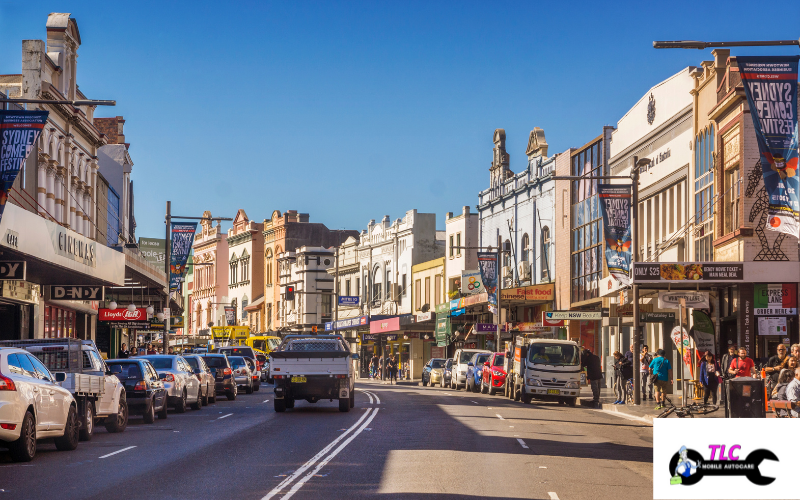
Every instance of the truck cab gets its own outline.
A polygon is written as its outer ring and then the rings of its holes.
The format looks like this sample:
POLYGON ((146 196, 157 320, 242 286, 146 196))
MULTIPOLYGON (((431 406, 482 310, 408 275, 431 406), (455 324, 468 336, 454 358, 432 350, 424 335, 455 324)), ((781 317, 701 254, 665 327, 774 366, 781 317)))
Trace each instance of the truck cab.
POLYGON ((514 379, 514 389, 524 403, 530 403, 532 399, 548 400, 575 406, 580 393, 580 348, 575 341, 546 339, 527 339, 515 345, 513 365, 514 379))

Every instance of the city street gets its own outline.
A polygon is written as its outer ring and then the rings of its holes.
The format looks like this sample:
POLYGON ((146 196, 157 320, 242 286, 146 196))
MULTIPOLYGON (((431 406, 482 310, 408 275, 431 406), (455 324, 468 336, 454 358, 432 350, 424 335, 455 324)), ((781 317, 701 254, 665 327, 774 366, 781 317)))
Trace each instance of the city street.
POLYGON ((124 434, 109 434, 99 425, 92 442, 81 442, 76 452, 59 453, 49 441, 42 442, 35 461, 27 464, 12 463, 7 452, 0 453, 0 489, 4 498, 112 499, 117 498, 378 498, 493 498, 582 499, 612 497, 618 500, 649 498, 652 493, 652 428, 639 422, 580 407, 572 408, 552 403, 525 405, 504 398, 447 389, 401 385, 390 386, 361 381, 357 384, 356 407, 348 413, 339 413, 337 403, 298 401, 295 408, 280 415, 273 410, 271 385, 251 395, 240 394, 236 401, 220 400, 214 405, 180 415, 170 412, 169 418, 148 426, 133 416, 124 434))

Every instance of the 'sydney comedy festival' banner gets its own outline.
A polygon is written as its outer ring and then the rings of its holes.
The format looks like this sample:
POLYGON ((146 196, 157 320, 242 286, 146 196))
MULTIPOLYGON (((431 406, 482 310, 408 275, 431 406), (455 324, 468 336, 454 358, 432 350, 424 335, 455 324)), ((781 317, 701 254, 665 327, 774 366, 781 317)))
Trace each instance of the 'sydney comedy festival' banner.
POLYGON ((170 291, 179 290, 181 280, 185 273, 186 264, 191 251, 196 229, 197 222, 189 223, 173 223, 172 226, 170 272, 170 282, 169 287, 170 291))
POLYGON ((35 147, 39 136, 48 118, 48 111, 0 110, 0 219, 1 219, 10 190, 29 154, 35 147))
POLYGON ((631 185, 598 184, 598 192, 603 220, 604 232, 604 238, 606 243, 605 256, 609 273, 626 286, 630 283, 629 275, 631 259, 631 185))
POLYGON ((764 182, 768 196, 768 229, 797 236, 800 228, 797 219, 800 208, 798 201, 798 191, 800 184, 798 177, 798 135, 797 104, 798 56, 778 56, 774 57, 736 57, 757 136, 764 182))

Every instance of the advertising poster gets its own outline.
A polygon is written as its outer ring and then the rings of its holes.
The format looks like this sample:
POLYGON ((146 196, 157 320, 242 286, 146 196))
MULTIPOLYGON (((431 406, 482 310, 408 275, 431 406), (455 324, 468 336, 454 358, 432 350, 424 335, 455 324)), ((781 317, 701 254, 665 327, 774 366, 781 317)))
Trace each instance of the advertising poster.
POLYGON ((759 316, 797 315, 797 287, 796 283, 785 283, 783 284, 754 284, 754 315, 759 316))
POLYGON ((758 335, 780 335, 784 336, 787 335, 787 317, 758 317, 758 335))
POLYGON ((768 197, 767 229, 796 236, 800 235, 798 193, 800 183, 797 170, 798 166, 797 107, 798 56, 747 57, 739 56, 737 60, 756 134, 764 183, 768 197))
POLYGON ((174 291, 179 289, 181 280, 185 274, 187 261, 191 251, 197 225, 196 221, 186 223, 172 223, 170 273, 170 291, 174 291))
POLYGON ((9 193, 30 152, 36 147, 36 142, 47 120, 49 113, 46 111, 0 110, 0 218, 1 220, 9 193))
POLYGON ((704 312, 695 308, 692 312, 693 324, 691 332, 696 344, 699 357, 707 351, 715 355, 715 332, 713 323, 710 317, 704 312))
POLYGON ((623 284, 627 286, 630 282, 630 267, 632 254, 631 247, 631 185, 597 184, 598 193, 603 221, 606 263, 610 274, 623 284))
POLYGON ((481 274, 479 270, 472 270, 470 271, 462 271, 461 284, 461 291, 462 295, 469 295, 481 293, 485 291, 482 282, 481 274))
POLYGON ((165 261, 166 245, 166 239, 139 237, 139 248, 141 253, 148 262, 162 269, 165 261))
MULTIPOLYGON (((689 369, 689 373, 693 376, 692 370, 693 368, 691 351, 689 337, 685 328, 682 329, 679 325, 673 328, 671 333, 671 337, 679 354, 682 348, 683 350, 683 361, 689 369)), ((679 378, 677 374, 675 378, 679 378)))
POLYGON ((483 282, 483 285, 488 293, 488 303, 496 308, 497 304, 498 269, 498 254, 494 252, 478 252, 477 255, 479 266, 480 276, 483 282))
POLYGON ((226 324, 229 326, 234 326, 236 323, 236 308, 232 306, 225 306, 224 308, 226 320, 226 324))

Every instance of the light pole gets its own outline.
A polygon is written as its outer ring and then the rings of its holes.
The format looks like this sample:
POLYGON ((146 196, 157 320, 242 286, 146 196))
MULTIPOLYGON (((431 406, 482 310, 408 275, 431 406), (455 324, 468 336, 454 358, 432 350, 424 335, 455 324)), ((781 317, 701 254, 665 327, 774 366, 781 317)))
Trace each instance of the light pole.
POLYGON ((697 49, 701 50, 709 48, 749 47, 768 46, 800 46, 800 40, 783 40, 761 41, 746 41, 714 42, 692 41, 682 40, 680 41, 653 41, 653 47, 657 49, 669 49, 673 48, 690 49, 697 49))

